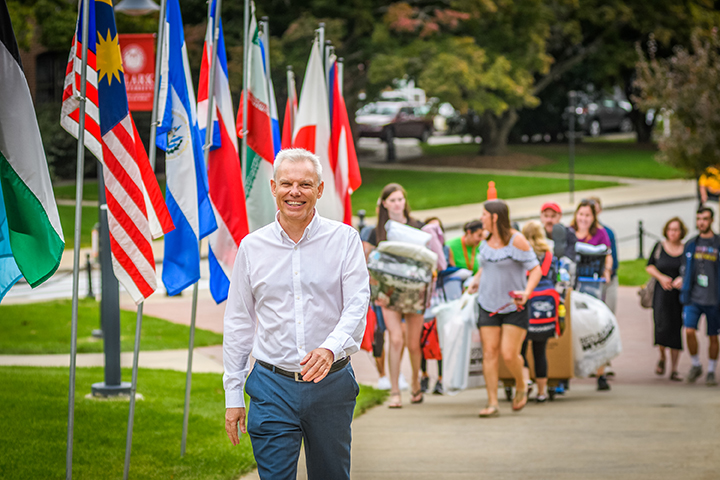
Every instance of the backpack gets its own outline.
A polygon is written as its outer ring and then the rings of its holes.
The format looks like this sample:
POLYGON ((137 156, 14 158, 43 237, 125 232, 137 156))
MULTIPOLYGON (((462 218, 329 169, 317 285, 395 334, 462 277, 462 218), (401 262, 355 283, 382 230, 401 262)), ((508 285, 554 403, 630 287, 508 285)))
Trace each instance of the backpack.
POLYGON ((526 305, 529 319, 529 323, 527 336, 529 340, 544 340, 555 337, 560 335, 559 315, 560 295, 556 290, 552 281, 547 277, 553 264, 553 257, 552 252, 546 252, 545 258, 541 266, 541 270, 543 277, 531 294, 526 305))
POLYGON ((421 343, 423 358, 427 360, 429 359, 442 360, 442 356, 437 329, 437 322, 435 317, 433 319, 423 324, 423 328, 421 336, 421 343))

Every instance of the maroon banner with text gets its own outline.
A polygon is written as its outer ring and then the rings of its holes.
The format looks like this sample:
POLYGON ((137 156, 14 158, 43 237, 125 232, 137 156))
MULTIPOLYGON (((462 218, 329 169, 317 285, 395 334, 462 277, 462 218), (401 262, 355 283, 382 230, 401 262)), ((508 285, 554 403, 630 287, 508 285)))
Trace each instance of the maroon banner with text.
POLYGON ((153 102, 155 71, 155 34, 119 34, 119 40, 123 64, 129 107, 130 111, 152 111, 153 102))

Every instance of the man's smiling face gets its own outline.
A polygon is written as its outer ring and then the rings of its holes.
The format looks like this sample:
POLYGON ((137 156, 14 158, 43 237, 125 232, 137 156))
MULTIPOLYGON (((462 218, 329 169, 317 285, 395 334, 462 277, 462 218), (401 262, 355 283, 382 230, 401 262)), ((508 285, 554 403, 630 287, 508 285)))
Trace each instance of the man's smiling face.
POLYGON ((276 171, 276 178, 271 181, 271 190, 276 199, 276 203, 281 216, 288 222, 309 222, 312 218, 317 201, 323 194, 324 184, 319 181, 312 162, 308 160, 296 161, 285 160, 276 171))

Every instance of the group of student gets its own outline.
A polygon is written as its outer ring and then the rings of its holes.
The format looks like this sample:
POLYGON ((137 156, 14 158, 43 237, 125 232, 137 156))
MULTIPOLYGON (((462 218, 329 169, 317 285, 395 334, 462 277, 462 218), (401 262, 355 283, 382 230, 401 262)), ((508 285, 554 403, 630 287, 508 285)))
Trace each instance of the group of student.
MULTIPOLYGON (((535 402, 542 403, 548 399, 547 384, 546 335, 534 337, 528 333, 529 319, 525 306, 537 287, 554 289, 559 258, 575 259, 575 244, 579 242, 607 246, 608 251, 602 271, 606 286, 606 301, 614 312, 617 295, 617 250, 613 231, 599 223, 598 216, 601 210, 600 199, 594 198, 581 201, 569 226, 561 225, 562 209, 555 203, 546 203, 541 207, 540 220, 527 222, 521 231, 511 223, 509 208, 503 200, 485 201, 481 219, 466 223, 461 236, 444 242, 442 223, 435 217, 422 222, 412 217, 406 193, 401 185, 393 183, 383 189, 377 204, 377 227, 365 227, 361 233, 366 255, 387 237, 386 222, 390 220, 415 227, 438 232, 444 244, 440 252, 447 265, 470 270, 473 276, 466 283, 467 291, 478 294, 479 314, 477 321, 483 348, 483 371, 489 403, 479 411, 479 417, 494 417, 500 414, 497 394, 500 357, 514 378, 516 387, 512 405, 514 411, 522 410, 528 402, 529 376, 525 357, 528 340, 532 341, 537 391, 535 402)), ((400 391, 405 385, 400 373, 400 366, 404 347, 408 349, 412 371, 410 385, 410 403, 420 403, 429 386, 422 355, 421 341, 424 319, 423 311, 402 312, 376 301, 372 306, 378 313, 379 335, 374 336, 381 347, 373 349, 381 379, 378 387, 390 390, 389 408, 402 408, 400 391), (382 326, 388 331, 389 382, 385 377, 382 326)), ((604 366, 597 373, 598 390, 610 390, 604 366)), ((438 381, 432 393, 442 394, 442 365, 438 363, 438 381)))

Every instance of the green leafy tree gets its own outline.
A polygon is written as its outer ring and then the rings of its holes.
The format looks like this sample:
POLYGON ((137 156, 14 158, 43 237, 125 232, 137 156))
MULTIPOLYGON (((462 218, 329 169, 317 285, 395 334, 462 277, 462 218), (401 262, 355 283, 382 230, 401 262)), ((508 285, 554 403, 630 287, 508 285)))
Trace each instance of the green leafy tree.
POLYGON ((534 93, 534 75, 547 73, 552 60, 545 52, 545 43, 549 34, 551 14, 541 0, 490 1, 463 0, 452 3, 453 9, 439 3, 421 7, 403 3, 392 4, 373 34, 373 42, 377 52, 370 63, 369 81, 376 85, 388 85, 393 79, 407 77, 416 79, 419 87, 423 88, 431 95, 451 103, 463 113, 476 112, 481 118, 478 132, 483 136, 482 152, 488 154, 504 153, 509 132, 516 120, 518 108, 537 106, 538 100, 534 93))
MULTIPOLYGON (((606 91, 620 85, 632 103, 637 55, 635 45, 640 41, 644 46, 651 34, 655 40, 655 58, 669 58, 673 53, 673 47, 678 44, 688 44, 693 30, 699 26, 705 28, 717 24, 718 14, 712 0, 691 0, 680 2, 673 0, 585 0, 580 2, 549 2, 556 20, 551 30, 547 50, 553 59, 553 65, 548 74, 537 78, 535 93, 539 94, 547 89, 562 89, 566 92, 572 89, 584 89, 588 83, 606 91)), ((646 123, 646 112, 633 103, 633 109, 630 113, 639 142, 651 142, 652 125, 646 123)))
POLYGON ((638 45, 640 60, 637 65, 637 78, 634 84, 641 92, 634 98, 642 108, 664 109, 666 118, 670 123, 669 134, 659 139, 661 158, 674 166, 698 176, 706 167, 720 163, 720 41, 716 28, 707 33, 697 32, 692 36, 690 48, 677 47, 670 58, 660 60, 656 55, 657 41, 650 39, 647 57, 638 45))

